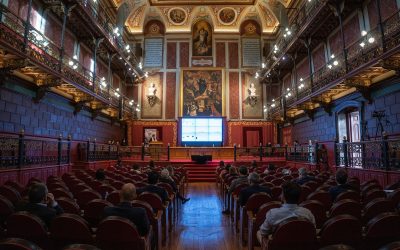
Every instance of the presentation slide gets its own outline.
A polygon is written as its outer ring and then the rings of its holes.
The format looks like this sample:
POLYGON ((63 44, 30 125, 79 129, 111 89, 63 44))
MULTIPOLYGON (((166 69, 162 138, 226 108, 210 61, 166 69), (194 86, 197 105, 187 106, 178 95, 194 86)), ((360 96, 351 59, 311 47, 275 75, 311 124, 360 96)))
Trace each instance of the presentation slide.
POLYGON ((184 142, 222 142, 223 137, 223 133, 222 118, 182 118, 181 135, 181 141, 184 142))

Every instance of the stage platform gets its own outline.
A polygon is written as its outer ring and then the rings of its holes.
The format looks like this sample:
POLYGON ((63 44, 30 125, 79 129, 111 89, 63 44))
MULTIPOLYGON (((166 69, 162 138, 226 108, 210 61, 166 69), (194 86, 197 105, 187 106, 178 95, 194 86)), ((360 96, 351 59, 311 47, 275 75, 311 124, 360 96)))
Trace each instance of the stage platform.
MULTIPOLYGON (((266 166, 271 163, 277 166, 284 166, 286 163, 286 159, 283 157, 268 157, 270 158, 265 158, 261 161, 254 158, 248 159, 240 159, 240 161, 234 161, 230 159, 220 159, 207 162, 203 164, 199 164, 193 161, 183 159, 167 161, 155 161, 155 166, 166 166, 170 165, 177 166, 182 166, 187 170, 188 182, 216 182, 216 168, 218 167, 220 160, 224 160, 225 164, 229 163, 235 166, 239 166, 243 165, 245 166, 249 166, 253 160, 256 160, 258 167, 262 167, 266 166)), ((142 166, 146 166, 148 163, 148 161, 133 160, 127 159, 123 159, 123 164, 129 164, 137 163, 142 166)))

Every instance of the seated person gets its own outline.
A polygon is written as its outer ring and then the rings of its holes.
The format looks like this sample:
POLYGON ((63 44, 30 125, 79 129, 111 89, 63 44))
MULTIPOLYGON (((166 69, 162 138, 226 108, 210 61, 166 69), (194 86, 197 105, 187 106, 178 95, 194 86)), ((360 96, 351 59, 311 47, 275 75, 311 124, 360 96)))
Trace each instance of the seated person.
POLYGON ((224 161, 221 160, 219 163, 219 165, 216 170, 218 174, 218 171, 222 171, 225 167, 225 165, 224 161))
POLYGON ((163 203, 166 203, 168 199, 168 195, 165 189, 161 188, 163 187, 156 186, 159 180, 159 174, 156 172, 151 172, 149 173, 148 174, 148 184, 150 184, 146 186, 137 190, 138 195, 139 194, 143 192, 149 192, 157 194, 161 199, 163 203))
POLYGON ((305 208, 298 206, 298 204, 301 194, 301 187, 297 183, 293 182, 287 182, 282 185, 282 190, 283 194, 282 196, 282 200, 284 204, 279 208, 272 209, 267 212, 265 220, 257 233, 257 237, 260 243, 261 243, 263 236, 267 236, 270 234, 272 234, 278 225, 286 220, 294 218, 300 219, 304 219, 309 221, 315 225, 315 219, 311 211, 305 208))
POLYGON ((302 185, 310 181, 312 181, 316 179, 312 176, 309 176, 307 172, 307 169, 303 167, 298 170, 299 176, 297 180, 295 180, 296 183, 300 185, 302 185))
POLYGON ((248 182, 247 175, 248 177, 248 171, 247 167, 243 166, 240 166, 239 169, 239 177, 235 179, 232 181, 228 190, 229 194, 230 193, 238 186, 243 183, 247 184, 248 182))
POLYGON ((95 172, 95 179, 101 182, 105 182, 106 177, 104 169, 101 168, 99 169, 95 172))
POLYGON ((258 168, 257 161, 255 160, 254 159, 251 163, 250 168, 250 172, 256 172, 258 168))
MULTIPOLYGON (((101 184, 105 184, 108 185, 109 183, 107 179, 106 181, 106 177, 104 169, 101 168, 97 170, 95 174, 95 179, 101 182, 103 183, 101 184)), ((108 195, 108 192, 101 192, 100 194, 102 198, 102 199, 106 199, 108 195)))
POLYGON ((184 197, 180 194, 175 182, 169 174, 169 173, 168 169, 164 169, 161 171, 161 175, 159 179, 160 182, 168 183, 172 188, 174 192, 177 196, 182 202, 182 204, 183 204, 190 200, 190 198, 186 198, 184 197))
POLYGON ((54 195, 48 192, 46 185, 42 183, 34 183, 29 189, 28 195, 29 199, 29 202, 21 205, 17 210, 20 211, 26 211, 36 215, 44 221, 47 226, 50 226, 52 219, 63 212, 63 210, 54 199, 54 195))
MULTIPOLYGON (((230 195, 234 190, 235 188, 241 184, 246 184, 248 183, 247 174, 248 176, 248 171, 247 167, 244 166, 240 166, 239 169, 239 177, 238 177, 232 181, 229 187, 228 192, 230 195)), ((222 213, 227 214, 231 213, 229 209, 225 209, 227 210, 223 210, 222 213)), ((232 168, 229 170, 235 169, 237 168, 232 168)))
POLYGON ((147 166, 148 170, 148 172, 152 172, 155 171, 155 165, 153 160, 150 160, 147 166))
POLYGON ((348 176, 345 170, 341 169, 336 172, 336 181, 338 185, 335 186, 330 188, 329 191, 333 201, 336 200, 336 199, 339 194, 348 190, 356 190, 355 187, 351 186, 352 185, 347 184, 347 180, 348 176))
POLYGON ((144 208, 137 207, 133 207, 131 202, 136 199, 137 195, 136 194, 136 189, 133 183, 128 183, 123 185, 120 191, 120 203, 115 206, 105 207, 103 213, 103 217, 113 216, 117 216, 127 218, 135 224, 140 235, 143 236, 147 234, 149 230, 150 226, 147 214, 144 208))
POLYGON ((141 174, 140 166, 136 163, 135 162, 132 166, 131 171, 132 173, 137 174, 141 174))
POLYGON ((256 193, 264 192, 268 194, 269 195, 271 195, 271 191, 268 187, 264 187, 259 185, 260 181, 260 178, 258 174, 253 172, 249 174, 248 179, 250 186, 241 190, 239 194, 239 202, 240 206, 244 206, 250 197, 252 195, 256 193))
POLYGON ((270 163, 269 165, 268 163, 268 166, 264 171, 263 173, 266 174, 274 174, 275 172, 275 165, 274 165, 270 163))

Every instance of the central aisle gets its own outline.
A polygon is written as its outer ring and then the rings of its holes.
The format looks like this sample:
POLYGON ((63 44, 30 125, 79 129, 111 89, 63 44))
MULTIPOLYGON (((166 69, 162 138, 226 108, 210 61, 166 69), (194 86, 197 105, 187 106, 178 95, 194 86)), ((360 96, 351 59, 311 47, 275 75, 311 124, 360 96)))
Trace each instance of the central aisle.
POLYGON ((214 249, 221 250, 247 249, 240 246, 237 234, 233 232, 229 216, 222 215, 222 203, 219 197, 218 191, 215 183, 189 183, 187 196, 192 199, 182 206, 180 217, 176 226, 173 230, 172 235, 165 249, 183 249, 187 250, 191 249, 195 250, 199 249, 210 250, 214 249))

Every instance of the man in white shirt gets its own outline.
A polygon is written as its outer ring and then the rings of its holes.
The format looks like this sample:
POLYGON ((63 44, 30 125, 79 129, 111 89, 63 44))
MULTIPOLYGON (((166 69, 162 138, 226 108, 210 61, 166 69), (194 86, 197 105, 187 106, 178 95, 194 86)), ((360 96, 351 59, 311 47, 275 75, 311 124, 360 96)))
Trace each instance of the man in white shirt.
POLYGON ((262 242, 262 237, 273 233, 279 224, 289 219, 304 219, 309 221, 315 225, 315 219, 311 211, 305 208, 298 206, 298 204, 301 194, 301 187, 297 184, 293 182, 287 182, 282 185, 282 190, 283 194, 282 197, 284 204, 279 208, 272 209, 267 212, 265 220, 257 233, 257 237, 260 243, 262 242))

